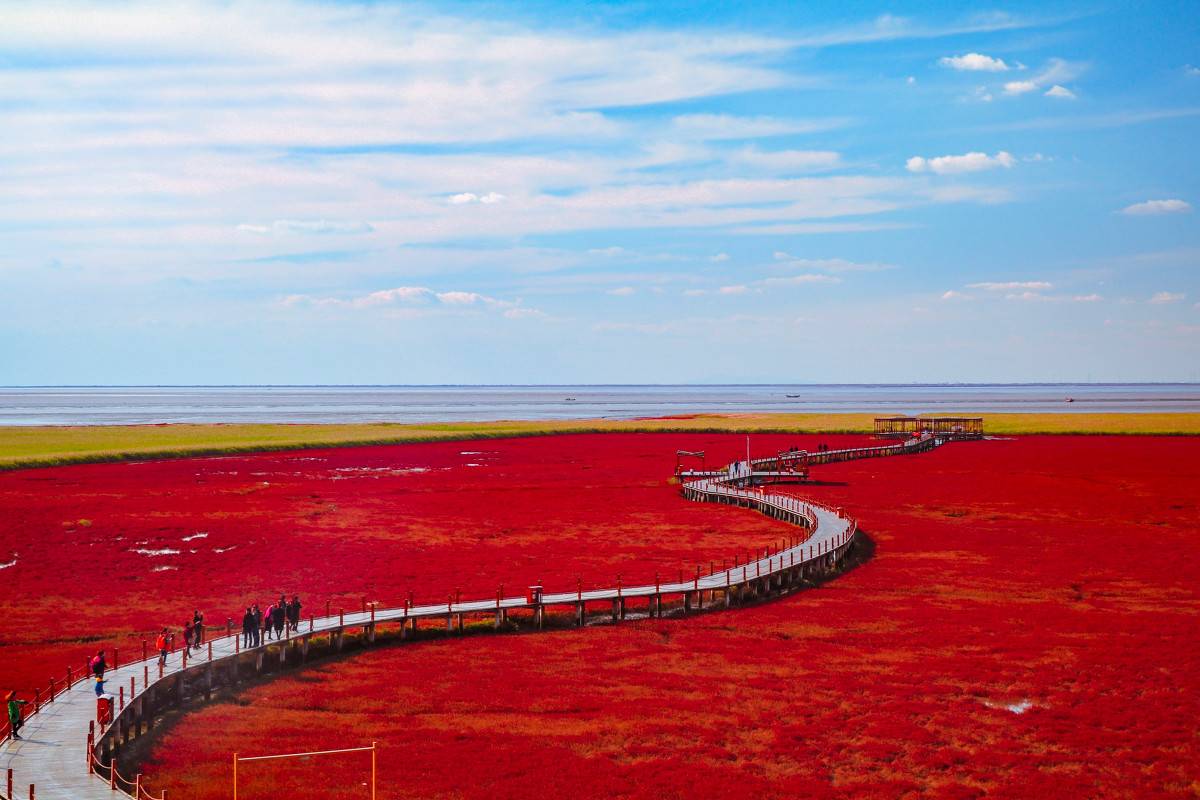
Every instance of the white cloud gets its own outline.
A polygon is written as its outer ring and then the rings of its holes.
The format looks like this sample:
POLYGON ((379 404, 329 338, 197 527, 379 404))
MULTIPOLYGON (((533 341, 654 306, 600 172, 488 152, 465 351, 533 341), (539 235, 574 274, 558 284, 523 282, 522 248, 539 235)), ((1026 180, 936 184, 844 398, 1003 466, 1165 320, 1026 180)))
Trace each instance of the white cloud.
POLYGON ((1075 93, 1061 85, 1055 84, 1043 93, 1046 96, 1061 99, 1075 99, 1076 97, 1075 93))
POLYGON ((971 299, 970 295, 954 290, 947 290, 941 295, 941 299, 946 301, 971 299))
POLYGON ((711 262, 718 263, 725 262, 730 260, 730 256, 724 252, 719 253, 715 254, 707 259, 711 262))
POLYGON ((1190 64, 1186 64, 1184 68, 1184 72, 1186 76, 1193 77, 1200 77, 1200 68, 1190 64))
POLYGON ((926 171, 941 175, 974 172, 1000 167, 1010 168, 1016 163, 1016 159, 1006 151, 1001 151, 990 157, 986 153, 973 151, 962 155, 951 155, 929 158, 914 156, 906 161, 906 168, 911 172, 918 173, 926 171))
POLYGON ((906 79, 906 83, 911 86, 916 84, 917 80, 915 76, 908 76, 906 79))
POLYGON ((1185 299, 1184 293, 1173 293, 1165 291, 1160 291, 1152 296, 1148 301, 1151 304, 1159 305, 1172 303, 1181 301, 1185 299))
POLYGON ((968 288, 972 288, 981 289, 989 291, 1004 291, 1025 290, 1041 291, 1053 288, 1053 286, 1050 282, 1040 281, 1012 281, 1008 282, 981 282, 968 284, 968 288))
POLYGON ((587 253, 591 255, 607 257, 614 257, 623 255, 627 253, 625 248, 617 246, 611 246, 606 248, 593 248, 588 250, 587 253))
POLYGON ((944 57, 938 60, 941 66, 961 71, 973 71, 996 72, 1007 71, 1012 68, 1001 59, 973 52, 958 56, 944 57))
POLYGON ((630 286, 623 286, 609 290, 605 293, 616 296, 629 296, 634 294, 636 290, 630 286))
POLYGON ((423 287, 415 287, 405 286, 391 289, 381 290, 347 301, 343 301, 331 298, 326 298, 315 301, 319 304, 328 305, 348 305, 358 308, 401 302, 407 303, 427 301, 435 297, 435 293, 430 289, 423 287))
POLYGON ((1145 216, 1178 213, 1185 213, 1191 211, 1192 205, 1181 199, 1164 199, 1160 200, 1150 200, 1130 205, 1121 210, 1121 214, 1133 216, 1145 216))
POLYGON ((719 294, 726 295, 738 295, 747 293, 749 291, 749 287, 742 285, 730 285, 726 286, 722 286, 717 290, 719 294))
POLYGON ((474 292, 454 291, 437 293, 437 298, 440 302, 452 305, 472 305, 478 303, 493 303, 500 302, 474 292))
POLYGON ((1092 294, 1082 295, 1077 295, 1071 298, 1073 302, 1078 302, 1089 303, 1102 301, 1103 297, 1099 294, 1093 293, 1092 294))
POLYGON ((1009 95, 1019 95, 1035 91, 1040 87, 1035 80, 1023 80, 1021 81, 1012 81, 1004 83, 1004 92, 1009 95))
POLYGON ((1074 94, 1062 86, 1082 74, 1087 69, 1085 64, 1071 62, 1058 58, 1052 58, 1038 74, 1027 80, 1011 81, 1004 84, 1004 93, 1011 96, 1026 94, 1047 87, 1051 87, 1045 94, 1051 97, 1062 98, 1074 97, 1074 94))
POLYGON ((461 205, 474 203, 491 204, 499 203, 507 199, 505 195, 495 192, 489 192, 481 195, 471 192, 465 192, 452 195, 448 198, 448 202, 454 205, 461 205))

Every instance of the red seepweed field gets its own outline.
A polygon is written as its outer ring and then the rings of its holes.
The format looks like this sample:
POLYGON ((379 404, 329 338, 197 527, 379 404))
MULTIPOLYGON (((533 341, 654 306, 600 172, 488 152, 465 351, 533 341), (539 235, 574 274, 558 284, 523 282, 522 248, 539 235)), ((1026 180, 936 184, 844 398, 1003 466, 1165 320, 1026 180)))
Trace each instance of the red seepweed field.
MULTIPOLYGON (((932 453, 813 468, 818 483, 796 493, 847 507, 874 543, 872 560, 820 587, 742 610, 531 635, 487 636, 390 646, 309 667, 193 713, 163 736, 145 770, 154 789, 167 788, 173 800, 228 797, 229 756, 380 743, 380 797, 897 797, 1194 797, 1200 790, 1200 616, 1198 439, 1181 437, 1025 437, 950 445, 932 453)), ((46 469, 0 474, 4 570, 0 674, 4 683, 30 688, 77 662, 99 642, 135 646, 136 633, 179 623, 197 605, 215 622, 250 601, 298 591, 313 610, 356 606, 365 597, 393 606, 412 590, 418 600, 491 595, 502 581, 511 593, 540 577, 551 590, 604 584, 643 582, 777 541, 794 530, 744 509, 687 503, 668 482, 676 448, 707 450, 715 464, 744 453, 743 436, 715 434, 607 434, 380 447, 46 469)), ((364 797, 365 764, 349 759, 248 771, 243 798, 278 796, 364 797), (315 792, 314 779, 336 783, 315 792)), ((864 437, 753 436, 754 450, 861 442, 864 437)))

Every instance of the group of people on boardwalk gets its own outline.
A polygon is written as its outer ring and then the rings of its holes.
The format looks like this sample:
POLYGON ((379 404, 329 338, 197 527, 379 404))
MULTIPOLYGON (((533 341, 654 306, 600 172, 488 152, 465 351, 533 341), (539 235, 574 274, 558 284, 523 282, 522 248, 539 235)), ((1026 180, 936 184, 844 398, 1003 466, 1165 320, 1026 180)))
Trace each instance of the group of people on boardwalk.
POLYGON ((302 604, 298 596, 294 594, 289 601, 285 595, 281 595, 278 601, 268 606, 265 611, 256 603, 246 608, 242 622, 243 647, 258 647, 265 639, 271 639, 273 632, 275 640, 284 638, 285 632, 289 635, 298 631, 301 615, 302 604))
MULTIPOLYGON (((256 603, 247 607, 242 619, 243 647, 255 647, 272 638, 279 639, 299 631, 302 604, 298 595, 293 595, 289 601, 285 595, 280 595, 278 601, 270 604, 264 610, 256 603)), ((185 620, 182 630, 185 651, 198 650, 206 643, 206 630, 203 613, 196 608, 190 619, 185 620)), ((24 707, 30 703, 17 698, 15 691, 8 691, 5 698, 9 724, 8 733, 15 739, 20 739, 19 731, 24 721, 24 707)), ((108 668, 105 650, 101 649, 87 661, 97 697, 104 696, 105 674, 108 668)), ((175 633, 164 627, 156 637, 155 648, 158 652, 160 664, 164 665, 175 646, 175 633)))

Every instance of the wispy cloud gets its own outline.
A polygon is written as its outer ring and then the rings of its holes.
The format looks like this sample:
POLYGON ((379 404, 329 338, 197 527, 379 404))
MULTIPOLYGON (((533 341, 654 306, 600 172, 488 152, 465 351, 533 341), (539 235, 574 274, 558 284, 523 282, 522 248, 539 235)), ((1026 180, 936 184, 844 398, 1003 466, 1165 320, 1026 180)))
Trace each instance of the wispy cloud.
POLYGON ((1027 290, 1039 291, 1048 290, 1053 288, 1053 284, 1045 281, 1009 281, 1007 282, 981 282, 968 284, 968 288, 980 289, 988 291, 1004 291, 1027 290))
POLYGON ((343 234, 369 233, 375 230, 369 223, 358 221, 320 220, 276 220, 267 224, 244 223, 236 226, 236 231, 261 235, 274 234, 343 234))
POLYGON ((293 307, 324 307, 362 310, 374 308, 395 306, 455 309, 467 309, 476 308, 502 310, 514 310, 521 308, 522 314, 508 316, 515 318, 535 310, 522 308, 517 302, 498 299, 478 292, 457 290, 438 291, 423 286, 402 286, 370 292, 366 294, 352 297, 316 296, 301 294, 288 295, 281 300, 282 305, 293 307))
POLYGON ((1158 305, 1168 304, 1172 303, 1179 302, 1185 299, 1185 294, 1181 293, 1176 293, 1165 291, 1160 291, 1153 295, 1147 302, 1151 304, 1158 305))
POLYGON ((798 257, 784 251, 775 251, 772 255, 773 259, 781 265, 790 268, 808 270, 815 270, 833 273, 860 272, 874 272, 895 269, 895 265, 879 262, 857 262, 839 258, 827 259, 811 259, 798 257))
POLYGON ((1178 198, 1172 199, 1149 200, 1127 206, 1119 213, 1130 216, 1147 216, 1184 213, 1192 211, 1192 206, 1187 202, 1178 198))
MULTIPOLYGON (((1060 58, 1052 58, 1041 71, 1028 79, 1011 81, 1004 84, 1004 94, 1009 95, 1023 95, 1046 87, 1068 82, 1080 76, 1087 68, 1086 64, 1070 62, 1060 58)), ((1071 94, 1068 89, 1058 86, 1064 93, 1071 94)), ((1046 92, 1052 96, 1063 96, 1060 94, 1053 94, 1046 92)))

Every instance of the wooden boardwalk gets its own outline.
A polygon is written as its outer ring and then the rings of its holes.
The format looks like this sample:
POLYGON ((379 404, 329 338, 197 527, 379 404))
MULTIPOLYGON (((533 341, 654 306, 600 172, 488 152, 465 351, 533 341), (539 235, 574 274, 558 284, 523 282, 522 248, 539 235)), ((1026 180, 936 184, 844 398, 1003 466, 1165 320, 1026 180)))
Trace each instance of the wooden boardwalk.
MULTIPOLYGON (((856 539, 856 523, 839 509, 750 486, 749 475, 786 468, 777 457, 735 463, 720 471, 682 482, 681 493, 689 500, 740 505, 804 528, 787 546, 735 566, 678 582, 521 596, 362 611, 312 618, 287 639, 243 650, 238 633, 213 639, 189 658, 183 651, 172 653, 161 670, 156 657, 119 664, 107 674, 106 688, 118 697, 113 721, 102 727, 96 724, 97 702, 92 683, 78 675, 68 687, 65 679, 43 696, 22 730, 23 740, 6 739, 0 746, 0 767, 15 777, 15 789, 0 788, 0 797, 15 800, 28 796, 29 784, 35 784, 37 800, 112 800, 114 789, 139 799, 162 797, 147 791, 137 776, 115 774, 114 755, 130 740, 149 731, 162 710, 182 706, 190 698, 210 696, 218 684, 234 685, 246 674, 260 673, 267 664, 303 665, 315 637, 327 637, 332 646, 340 650, 348 633, 361 631, 365 642, 372 643, 382 626, 398 627, 402 637, 431 624, 449 631, 462 630, 464 616, 489 618, 499 628, 514 609, 530 612, 535 626, 541 628, 548 608, 567 609, 576 624, 625 618, 628 600, 644 601, 649 615, 662 616, 665 602, 677 602, 679 611, 689 613, 713 607, 726 608, 750 600, 799 589, 808 579, 835 573, 856 539)), ((809 453, 809 463, 824 463, 922 452, 939 446, 944 440, 927 435, 898 444, 809 453)))

